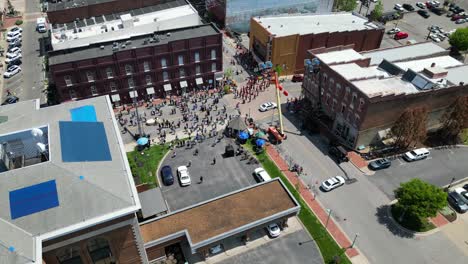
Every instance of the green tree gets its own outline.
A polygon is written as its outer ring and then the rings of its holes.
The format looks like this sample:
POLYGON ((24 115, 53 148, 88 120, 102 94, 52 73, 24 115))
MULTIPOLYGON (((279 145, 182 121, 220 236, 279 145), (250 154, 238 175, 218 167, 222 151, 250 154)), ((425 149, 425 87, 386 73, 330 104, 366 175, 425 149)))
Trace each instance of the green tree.
POLYGON ((453 33, 449 36, 449 43, 459 51, 465 53, 468 51, 468 27, 464 27, 466 28, 459 28, 453 33))
POLYGON ((357 7, 357 3, 356 0, 335 0, 335 7, 337 11, 348 11, 346 12, 352 11, 357 7))
POLYGON ((378 0, 378 1, 374 7, 370 15, 371 20, 378 21, 382 17, 384 8, 381 0, 378 0))
POLYGON ((468 127, 468 96, 464 96, 458 98, 447 110, 444 114, 441 119, 442 126, 440 131, 441 133, 441 138, 442 138, 451 142, 456 142, 462 130, 468 127))
POLYGON ((394 191, 395 196, 398 200, 397 205, 403 209, 406 215, 416 217, 420 219, 436 216, 437 212, 446 206, 447 194, 441 189, 433 185, 416 178, 405 183, 401 183, 399 188, 394 191))
POLYGON ((391 134, 395 139, 395 145, 400 148, 406 149, 413 143, 421 142, 424 141, 427 135, 427 131, 426 126, 428 113, 427 108, 423 107, 418 107, 416 108, 410 108, 405 110, 394 124, 391 129, 391 134))

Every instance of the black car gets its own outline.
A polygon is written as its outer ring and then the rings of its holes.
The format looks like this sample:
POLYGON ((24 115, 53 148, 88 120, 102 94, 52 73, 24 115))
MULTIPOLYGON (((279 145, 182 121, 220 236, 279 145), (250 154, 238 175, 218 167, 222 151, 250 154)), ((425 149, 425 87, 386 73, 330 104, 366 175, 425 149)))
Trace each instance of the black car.
POLYGON ((468 184, 465 184, 463 187, 464 189, 468 191, 468 184))
POLYGON ((163 180, 164 185, 168 186, 173 184, 174 182, 174 178, 171 167, 167 165, 162 167, 161 172, 162 182, 163 180))
POLYGON ((447 199, 450 205, 456 210, 460 213, 465 213, 467 210, 468 212, 468 206, 465 202, 462 196, 458 193, 454 191, 448 194, 447 199))
POLYGON ((423 17, 427 19, 428 17, 429 19, 430 15, 426 10, 418 10, 417 13, 423 17))
POLYGON ((378 170, 387 168, 391 166, 391 161, 387 159, 383 158, 384 159, 380 159, 370 162, 368 166, 368 167, 373 170, 378 170))
POLYGON ((410 4, 403 4, 402 7, 407 10, 410 11, 414 11, 415 10, 413 6, 410 4))
POLYGON ((432 8, 431 11, 436 14, 440 16, 445 13, 447 12, 442 8, 432 8))
POLYGON ((9 95, 6 99, 1 105, 5 105, 17 103, 19 100, 19 98, 15 96, 10 95, 10 97, 9 95))

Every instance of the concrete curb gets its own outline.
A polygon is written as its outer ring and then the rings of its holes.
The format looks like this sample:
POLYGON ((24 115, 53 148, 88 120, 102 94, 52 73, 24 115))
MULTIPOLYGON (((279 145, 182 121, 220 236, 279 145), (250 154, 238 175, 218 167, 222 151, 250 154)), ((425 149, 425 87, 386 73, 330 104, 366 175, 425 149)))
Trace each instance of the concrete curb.
POLYGON ((423 237, 431 235, 440 231, 440 229, 439 227, 435 227, 435 228, 425 232, 418 232, 410 230, 402 226, 394 219, 392 214, 391 211, 391 205, 395 204, 397 201, 398 200, 393 200, 388 204, 389 206, 387 209, 387 214, 391 220, 394 225, 403 231, 407 233, 412 234, 416 237, 423 237))

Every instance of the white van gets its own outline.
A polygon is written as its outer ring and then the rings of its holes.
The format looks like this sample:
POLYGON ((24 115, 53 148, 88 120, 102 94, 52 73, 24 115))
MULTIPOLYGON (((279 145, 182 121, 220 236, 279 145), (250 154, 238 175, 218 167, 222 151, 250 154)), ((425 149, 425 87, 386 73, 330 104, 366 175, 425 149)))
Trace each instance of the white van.
POLYGON ((414 161, 423 159, 428 157, 430 153, 428 149, 424 148, 419 148, 421 149, 416 149, 405 153, 403 156, 405 160, 410 161, 414 161))
POLYGON ((47 32, 47 22, 45 18, 41 17, 39 18, 37 18, 36 23, 36 28, 39 33, 43 33, 47 32))

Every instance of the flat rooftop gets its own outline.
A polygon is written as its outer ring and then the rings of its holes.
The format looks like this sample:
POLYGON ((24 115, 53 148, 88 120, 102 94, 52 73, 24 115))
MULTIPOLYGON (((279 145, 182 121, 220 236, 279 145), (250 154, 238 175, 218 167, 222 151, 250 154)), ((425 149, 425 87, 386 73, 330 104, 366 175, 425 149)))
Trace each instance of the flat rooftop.
POLYGON ((361 52, 361 55, 366 58, 370 58, 370 65, 377 65, 381 63, 383 59, 386 59, 387 61, 394 62, 406 60, 414 58, 430 56, 440 54, 446 52, 446 50, 435 44, 431 42, 424 42, 411 45, 406 45, 398 47, 385 49, 380 49, 371 51, 361 52))
POLYGON ((279 217, 297 213, 300 208, 296 201, 289 193, 279 179, 252 186, 188 208, 183 209, 157 219, 140 224, 140 228, 143 240, 145 244, 166 238, 173 235, 181 235, 184 231, 193 249, 198 243, 198 245, 222 239, 225 234, 245 228, 249 230, 254 222, 257 225, 265 224, 275 220, 270 217, 279 217))
POLYGON ((100 43, 85 47, 55 51, 49 53, 49 64, 53 65, 77 61, 108 56, 112 55, 115 52, 136 48, 157 46, 166 44, 172 41, 209 36, 220 34, 219 30, 210 24, 196 26, 158 32, 158 34, 148 34, 120 40, 117 42, 112 42, 100 43))
POLYGON ((329 52, 316 54, 315 56, 323 62, 330 65, 331 64, 344 63, 364 59, 364 57, 359 53, 353 49, 345 49, 343 50, 333 51, 329 52))
POLYGON ((56 24, 52 25, 51 41, 54 50, 66 49, 92 45, 92 44, 122 39, 152 33, 156 31, 162 31, 199 25, 202 24, 201 20, 196 10, 184 0, 176 0, 165 3, 132 10, 115 14, 104 15, 75 21, 64 24, 56 24))
POLYGON ((59 2, 54 3, 49 1, 48 4, 48 11, 55 11, 67 9, 93 5, 103 3, 115 1, 117 0, 62 0, 59 2))
POLYGON ((297 34, 301 35, 314 34, 318 34, 328 32, 333 32, 356 31, 376 29, 380 28, 380 26, 367 20, 367 19, 352 13, 333 13, 331 14, 316 14, 292 15, 270 16, 253 17, 253 19, 259 23, 272 34, 273 34, 279 37, 297 34))
MULTIPOLYGON (((35 249, 37 241, 57 236, 94 225, 99 220, 112 219, 138 211, 140 205, 118 128, 115 119, 110 100, 106 95, 90 99, 67 103, 39 109, 39 100, 21 101, 15 104, 0 106, 0 115, 4 121, 0 126, 0 135, 10 135, 20 131, 30 132, 33 138, 25 137, 27 141, 22 137, 14 139, 17 144, 24 144, 24 148, 31 152, 43 152, 48 154, 41 163, 0 172, 0 263, 22 263, 34 261, 40 262, 43 256, 37 254, 40 250, 35 249), (35 144, 28 144, 33 139, 38 143, 44 143, 44 149, 35 148, 35 144), (37 132, 39 127, 43 133, 37 132), (36 133, 31 133, 34 128, 36 133)), ((4 165, 12 161, 1 154, 0 163, 4 165)))

